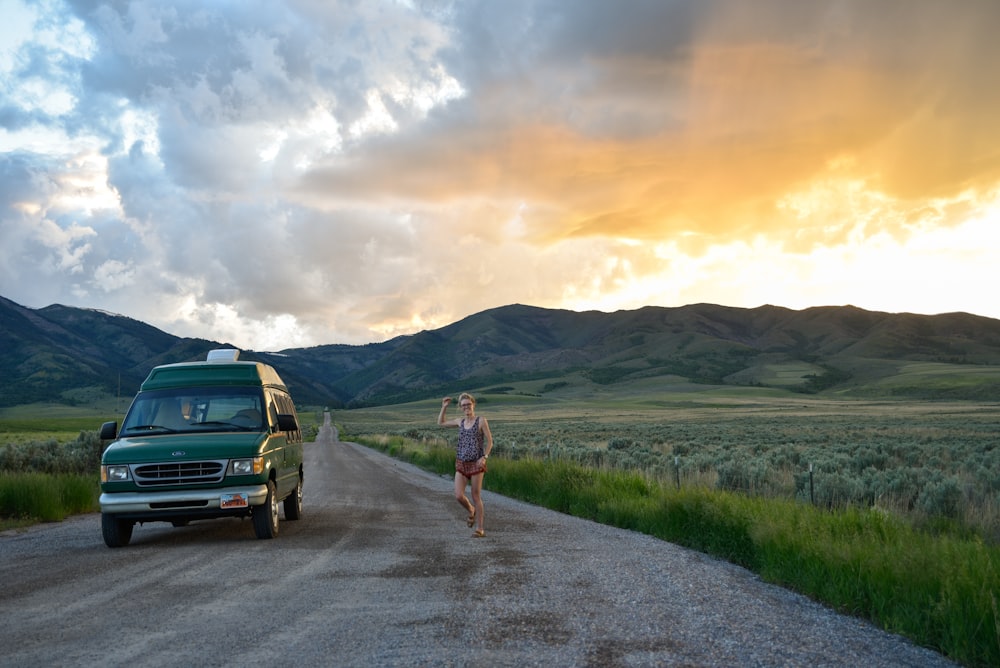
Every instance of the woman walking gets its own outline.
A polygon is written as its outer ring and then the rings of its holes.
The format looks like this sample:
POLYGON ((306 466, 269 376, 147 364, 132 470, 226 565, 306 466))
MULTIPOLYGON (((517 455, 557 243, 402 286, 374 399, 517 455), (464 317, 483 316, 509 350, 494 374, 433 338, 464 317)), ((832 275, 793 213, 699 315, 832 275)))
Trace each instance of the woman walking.
POLYGON ((486 461, 493 446, 493 441, 489 426, 485 417, 475 415, 475 398, 467 393, 462 393, 459 398, 459 405, 463 412, 463 417, 446 420, 446 412, 451 400, 450 396, 443 399, 438 419, 438 426, 456 426, 460 429, 456 452, 455 497, 459 504, 469 513, 467 523, 469 527, 476 527, 473 537, 484 537, 484 511, 481 493, 484 475, 486 471, 486 461), (465 494, 466 484, 471 486, 472 501, 465 494))

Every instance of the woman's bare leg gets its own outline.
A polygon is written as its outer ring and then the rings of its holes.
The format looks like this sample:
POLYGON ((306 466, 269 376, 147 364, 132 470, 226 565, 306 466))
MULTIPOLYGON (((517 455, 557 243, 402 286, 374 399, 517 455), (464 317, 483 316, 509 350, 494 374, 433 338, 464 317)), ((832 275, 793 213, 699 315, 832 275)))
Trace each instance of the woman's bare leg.
POLYGON ((472 503, 474 504, 477 529, 479 531, 484 531, 484 508, 481 493, 484 477, 484 473, 480 473, 473 476, 471 480, 472 503))
POLYGON ((475 511, 475 507, 466 496, 465 491, 467 478, 456 470, 455 477, 455 497, 457 502, 464 507, 471 516, 475 511))

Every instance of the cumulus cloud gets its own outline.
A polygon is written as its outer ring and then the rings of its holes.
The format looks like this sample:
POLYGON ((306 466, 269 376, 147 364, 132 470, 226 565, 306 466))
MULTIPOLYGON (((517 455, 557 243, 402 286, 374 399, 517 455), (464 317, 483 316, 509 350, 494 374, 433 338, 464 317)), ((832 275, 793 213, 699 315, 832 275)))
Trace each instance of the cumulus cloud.
POLYGON ((732 305, 850 303, 886 310, 965 310, 1000 317, 997 299, 950 291, 955 308, 924 285, 928 261, 944 273, 990 266, 990 260, 968 232, 994 220, 998 209, 1000 91, 988 86, 1000 47, 991 34, 1000 23, 1000 6, 990 0, 803 3, 794 0, 623 2, 537 0, 429 2, 260 0, 223 4, 181 1, 0 0, 0 87, 0 244, 0 294, 32 307, 61 302, 122 312, 180 335, 208 337, 260 349, 339 342, 362 343, 434 327, 486 308, 517 302, 553 307, 614 309, 708 301, 732 305), (874 273, 894 275, 888 293, 870 290, 874 273))

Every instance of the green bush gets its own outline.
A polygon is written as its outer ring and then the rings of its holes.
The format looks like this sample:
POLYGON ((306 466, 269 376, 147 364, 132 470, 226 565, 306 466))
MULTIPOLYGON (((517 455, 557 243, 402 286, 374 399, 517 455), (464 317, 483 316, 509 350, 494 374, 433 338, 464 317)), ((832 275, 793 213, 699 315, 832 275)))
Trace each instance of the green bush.
POLYGON ((606 448, 610 451, 630 450, 638 445, 629 439, 618 437, 614 437, 609 440, 606 448))
POLYGON ((917 498, 916 504, 918 509, 928 515, 938 515, 949 518, 960 518, 965 502, 963 492, 959 483, 953 476, 942 480, 931 482, 924 486, 917 498))
POLYGON ((717 487, 722 490, 739 491, 750 493, 761 488, 765 483, 768 473, 764 463, 758 460, 737 459, 722 463, 718 468, 717 487))
POLYGON ((837 471, 835 472, 817 472, 815 476, 814 488, 815 492, 815 503, 820 506, 831 509, 836 508, 847 508, 860 502, 865 497, 865 489, 862 481, 852 476, 837 471))
POLYGON ((0 471, 13 472, 33 472, 53 474, 97 474, 104 445, 95 431, 81 431, 75 440, 65 443, 61 443, 55 439, 0 445, 0 471))

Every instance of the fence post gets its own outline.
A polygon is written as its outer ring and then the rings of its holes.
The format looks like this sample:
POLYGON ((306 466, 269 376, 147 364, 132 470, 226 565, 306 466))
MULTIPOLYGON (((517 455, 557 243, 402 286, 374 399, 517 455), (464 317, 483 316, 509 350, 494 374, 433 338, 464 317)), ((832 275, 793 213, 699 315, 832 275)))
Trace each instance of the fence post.
POLYGON ((809 479, 810 499, 811 505, 815 505, 814 490, 814 480, 813 465, 811 462, 809 465, 809 479))
POLYGON ((679 491, 680 487, 679 464, 679 456, 675 455, 674 459, 675 471, 675 476, 676 486, 679 491))

